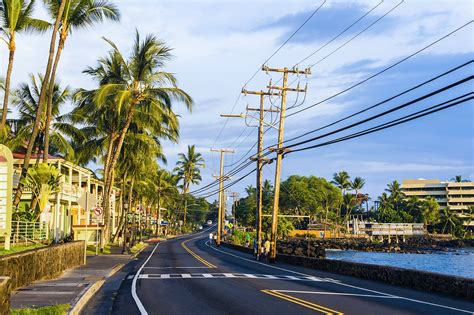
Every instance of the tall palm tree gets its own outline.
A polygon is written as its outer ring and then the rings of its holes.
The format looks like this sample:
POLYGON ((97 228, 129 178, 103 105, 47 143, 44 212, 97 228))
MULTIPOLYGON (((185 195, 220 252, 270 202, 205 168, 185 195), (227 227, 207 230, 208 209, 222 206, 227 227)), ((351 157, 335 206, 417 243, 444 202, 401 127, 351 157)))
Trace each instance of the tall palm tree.
POLYGON ((198 184, 202 179, 200 173, 200 169, 205 167, 204 160, 201 154, 196 152, 194 145, 190 146, 188 144, 187 152, 186 154, 182 153, 179 154, 179 158, 176 164, 174 171, 182 183, 182 193, 184 200, 184 224, 186 224, 187 201, 186 195, 189 191, 190 184, 198 184))
POLYGON ((345 171, 341 171, 337 173, 334 173, 333 175, 333 179, 332 183, 341 189, 342 193, 345 195, 347 189, 350 188, 350 178, 349 174, 345 171))
MULTIPOLYGON (((159 169, 156 174, 154 178, 154 182, 157 195, 157 202, 158 212, 162 213, 161 210, 163 203, 161 203, 167 199, 172 198, 178 194, 178 190, 177 187, 178 177, 174 175, 170 172, 163 169, 159 169)), ((160 226, 161 222, 159 222, 159 217, 157 214, 157 222, 155 232, 155 236, 158 237, 160 230, 160 226)))
POLYGON ((10 88, 11 77, 13 69, 14 57, 16 49, 16 43, 15 38, 17 33, 28 31, 35 31, 42 32, 47 30, 51 26, 48 22, 38 19, 32 17, 34 8, 35 0, 2 0, 0 3, 0 20, 1 30, 6 39, 9 51, 9 58, 6 75, 3 105, 3 109, 0 124, 0 131, 2 131, 5 127, 8 112, 10 88))
POLYGON ((350 182, 350 188, 355 191, 355 195, 354 195, 357 206, 360 207, 363 201, 363 200, 367 199, 363 195, 360 199, 359 197, 359 193, 363 188, 365 186, 366 180, 361 177, 355 177, 353 181, 350 182))
MULTIPOLYGON (((58 66, 65 43, 68 36, 77 29, 85 28, 93 25, 106 19, 116 21, 120 20, 120 13, 116 6, 106 0, 67 0, 66 6, 62 15, 59 33, 59 39, 49 84, 50 94, 53 89, 58 66)), ((45 4, 51 17, 57 20, 59 10, 60 2, 57 0, 45 0, 45 4)), ((47 162, 49 150, 49 139, 50 135, 47 133, 44 140, 44 150, 43 161, 47 162)), ((46 119, 46 129, 49 130, 48 128, 52 118, 51 114, 52 108, 52 104, 50 99, 48 99, 46 119)))
POLYGON ((109 231, 109 197, 112 185, 112 174, 118 160, 127 133, 135 116, 151 111, 161 113, 160 118, 164 119, 172 113, 172 107, 175 102, 184 103, 190 111, 193 102, 191 97, 177 86, 177 81, 174 75, 163 70, 166 63, 172 56, 171 49, 152 35, 148 35, 142 40, 137 30, 134 46, 130 57, 127 61, 118 48, 112 41, 105 39, 112 46, 112 52, 120 60, 121 76, 108 82, 103 82, 94 95, 94 103, 99 107, 109 105, 111 99, 116 106, 114 110, 123 119, 118 134, 105 175, 105 195, 104 202, 106 231, 105 235, 108 239, 109 231))
MULTIPOLYGON (((69 87, 61 88, 59 84, 55 84, 51 98, 52 102, 52 109, 53 123, 49 131, 52 136, 53 152, 58 153, 68 160, 72 160, 74 156, 74 149, 71 144, 71 140, 82 141, 84 137, 81 131, 73 125, 63 120, 64 116, 60 114, 61 109, 70 99, 71 95, 71 91, 69 87)), ((13 103, 17 108, 19 112, 19 117, 17 120, 17 129, 14 136, 23 140, 24 145, 31 133, 36 117, 41 87, 43 83, 43 78, 40 74, 37 79, 34 75, 30 75, 30 84, 22 82, 14 94, 13 103)), ((42 115, 38 139, 43 139, 47 132, 46 128, 45 115, 42 115)), ((41 142, 37 142, 37 148, 41 146, 41 142)))
POLYGON ((35 142, 39 132, 42 114, 44 111, 45 103, 47 95, 47 87, 50 77, 55 48, 56 39, 61 20, 67 0, 62 0, 58 12, 58 17, 55 22, 53 28, 50 44, 48 59, 45 71, 43 82, 41 89, 35 121, 31 135, 29 139, 20 175, 20 179, 17 186, 13 202, 13 207, 17 208, 22 196, 24 186, 21 179, 24 178, 28 169, 35 142))
POLYGON ((387 185, 387 188, 384 190, 390 194, 390 198, 393 203, 395 210, 399 211, 402 202, 405 197, 405 195, 402 190, 399 182, 395 180, 387 185))

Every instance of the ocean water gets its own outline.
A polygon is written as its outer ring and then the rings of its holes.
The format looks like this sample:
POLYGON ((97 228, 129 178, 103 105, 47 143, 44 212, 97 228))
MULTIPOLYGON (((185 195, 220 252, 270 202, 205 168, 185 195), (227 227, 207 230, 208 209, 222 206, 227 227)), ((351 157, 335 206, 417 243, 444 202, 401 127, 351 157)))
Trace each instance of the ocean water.
POLYGON ((351 250, 346 251, 338 250, 326 250, 327 258, 330 259, 347 261, 379 265, 384 265, 410 269, 420 270, 474 279, 474 248, 464 248, 446 252, 435 252, 427 254, 409 254, 359 251, 351 250))

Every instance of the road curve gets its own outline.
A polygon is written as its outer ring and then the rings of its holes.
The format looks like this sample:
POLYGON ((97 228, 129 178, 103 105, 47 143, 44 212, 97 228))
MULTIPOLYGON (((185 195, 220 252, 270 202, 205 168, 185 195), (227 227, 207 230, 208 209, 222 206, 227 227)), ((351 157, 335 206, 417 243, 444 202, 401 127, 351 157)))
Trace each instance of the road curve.
POLYGON ((127 276, 116 296, 112 314, 280 314, 456 314, 474 314, 474 303, 466 300, 399 287, 386 284, 279 263, 270 265, 254 261, 251 256, 226 248, 217 248, 209 244, 207 230, 200 233, 159 243, 148 248, 140 255, 143 262, 127 276))

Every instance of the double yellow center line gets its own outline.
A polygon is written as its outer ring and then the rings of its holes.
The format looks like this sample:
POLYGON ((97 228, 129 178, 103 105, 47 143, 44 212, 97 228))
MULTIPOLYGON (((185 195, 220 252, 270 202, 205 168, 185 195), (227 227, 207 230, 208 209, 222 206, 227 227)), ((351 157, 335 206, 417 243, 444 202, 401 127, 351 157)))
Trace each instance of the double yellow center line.
POLYGON ((190 254, 195 258, 206 266, 210 268, 217 268, 216 266, 209 262, 204 259, 187 247, 186 243, 193 239, 188 239, 190 240, 183 241, 181 244, 182 247, 190 254))
POLYGON ((262 290, 262 292, 276 297, 302 306, 319 312, 323 314, 332 315, 343 315, 343 313, 322 306, 311 302, 307 301, 288 295, 282 293, 274 290, 262 290))

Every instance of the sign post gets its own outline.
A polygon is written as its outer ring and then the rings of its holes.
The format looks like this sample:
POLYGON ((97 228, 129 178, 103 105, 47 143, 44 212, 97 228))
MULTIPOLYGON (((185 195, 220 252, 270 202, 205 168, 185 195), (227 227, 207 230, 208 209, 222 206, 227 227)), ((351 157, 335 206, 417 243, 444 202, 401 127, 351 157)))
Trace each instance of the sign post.
POLYGON ((0 144, 0 235, 5 237, 5 241, 4 250, 10 250, 11 228, 12 211, 13 177, 13 158, 12 153, 9 148, 4 145, 0 144))
POLYGON ((84 258, 84 265, 86 262, 87 253, 88 231, 88 225, 90 217, 90 213, 89 208, 90 210, 91 205, 96 205, 97 201, 94 195, 89 192, 89 187, 87 187, 87 191, 78 199, 78 203, 81 208, 85 209, 86 218, 85 227, 85 235, 84 239, 85 243, 84 258))
POLYGON ((95 207, 93 211, 94 214, 96 218, 96 256, 98 256, 99 241, 99 221, 101 221, 103 210, 101 207, 95 207))

